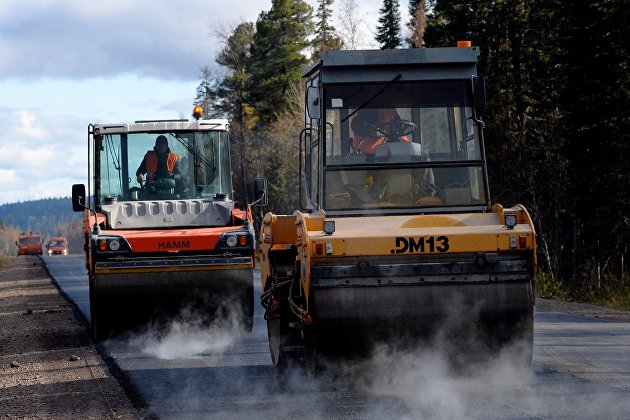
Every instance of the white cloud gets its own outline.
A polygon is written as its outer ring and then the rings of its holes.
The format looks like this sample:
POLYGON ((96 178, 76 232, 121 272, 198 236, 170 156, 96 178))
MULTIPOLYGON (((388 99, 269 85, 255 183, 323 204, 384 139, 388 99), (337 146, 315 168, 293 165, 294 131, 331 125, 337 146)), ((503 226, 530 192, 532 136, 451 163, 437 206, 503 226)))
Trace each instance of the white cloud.
POLYGON ((212 60, 217 45, 209 36, 211 26, 222 21, 239 21, 239 12, 248 20, 255 20, 259 11, 270 7, 271 0, 254 0, 233 3, 229 9, 218 1, 194 0, 175 2, 168 0, 114 0, 95 2, 80 0, 51 0, 43 2, 38 0, 9 1, 8 5, 3 1, 2 14, 0 14, 0 77, 18 77, 26 79, 36 79, 43 76, 58 78, 88 78, 129 74, 179 80, 189 80, 198 78, 198 69, 212 60))
POLYGON ((46 136, 46 131, 38 124, 37 117, 34 113, 26 110, 24 110, 15 112, 16 121, 18 124, 15 128, 15 135, 19 138, 38 140, 44 139, 46 136))
MULTIPOLYGON (((189 117, 202 66, 213 65, 218 44, 211 36, 212 27, 227 26, 243 21, 255 21, 260 13, 270 9, 272 0, 240 0, 227 5, 219 0, 104 0, 98 1, 72 0, 0 0, 0 186, 2 190, 0 204, 56 196, 68 196, 72 183, 85 183, 87 176, 87 125, 98 122, 121 122, 148 119, 189 117)), ((367 0, 356 3, 367 32, 376 26, 376 19, 365 15, 381 7, 382 0, 367 0)), ((363 40, 369 45, 371 36, 366 35, 363 40)), ((317 0, 307 0, 313 7, 317 0)))
POLYGON ((13 184, 17 182, 18 178, 15 172, 15 170, 9 170, 0 168, 0 186, 3 190, 4 191, 13 184))
POLYGON ((14 111, 0 108, 0 125, 4 128, 0 134, 0 183, 3 193, 0 199, 1 203, 55 196, 69 196, 70 184, 84 181, 87 168, 87 154, 85 140, 77 141, 84 136, 85 129, 74 130, 69 123, 71 119, 67 117, 41 115, 27 110, 14 111))

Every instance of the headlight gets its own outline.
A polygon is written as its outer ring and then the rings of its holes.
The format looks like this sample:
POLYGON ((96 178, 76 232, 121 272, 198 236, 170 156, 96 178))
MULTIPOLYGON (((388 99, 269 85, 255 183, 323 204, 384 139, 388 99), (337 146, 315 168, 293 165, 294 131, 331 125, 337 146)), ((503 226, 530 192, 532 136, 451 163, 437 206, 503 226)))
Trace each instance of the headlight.
MULTIPOLYGON (((130 252, 130 247, 124 238, 116 236, 107 236, 103 235, 96 240, 96 250, 100 252, 130 252)), ((66 249, 65 254, 69 253, 66 249)))
POLYGON ((516 226, 517 222, 517 215, 515 214, 505 214, 505 227, 508 229, 512 229, 516 226))
POLYGON ((336 228, 334 220, 325 220, 323 223, 323 230, 326 235, 332 235, 335 231, 336 228))
POLYGON ((47 255, 52 255, 52 250, 50 249, 48 249, 47 253, 49 254, 47 255))
POLYGON ((232 235, 227 237, 226 242, 228 246, 233 247, 237 245, 238 241, 237 237, 232 235))
POLYGON ((113 239, 109 242, 109 246, 110 250, 115 251, 119 250, 120 248, 120 243, 117 239, 113 239))

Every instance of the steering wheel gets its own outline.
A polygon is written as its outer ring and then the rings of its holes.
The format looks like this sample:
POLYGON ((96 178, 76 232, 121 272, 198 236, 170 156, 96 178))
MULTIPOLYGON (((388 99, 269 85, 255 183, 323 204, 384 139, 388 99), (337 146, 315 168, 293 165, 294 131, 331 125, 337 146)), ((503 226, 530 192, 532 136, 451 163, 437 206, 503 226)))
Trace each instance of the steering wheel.
POLYGON ((385 142, 392 141, 401 141, 401 137, 410 134, 414 132, 417 128, 416 124, 411 121, 407 120, 394 120, 389 122, 379 124, 376 128, 376 131, 381 135, 385 142))
POLYGON ((159 171, 154 174, 154 178, 157 179, 164 179, 173 178, 173 173, 168 171, 159 171))
POLYGON ((153 184, 157 191, 170 191, 174 189, 176 185, 175 180, 171 178, 156 178, 153 183, 153 184))

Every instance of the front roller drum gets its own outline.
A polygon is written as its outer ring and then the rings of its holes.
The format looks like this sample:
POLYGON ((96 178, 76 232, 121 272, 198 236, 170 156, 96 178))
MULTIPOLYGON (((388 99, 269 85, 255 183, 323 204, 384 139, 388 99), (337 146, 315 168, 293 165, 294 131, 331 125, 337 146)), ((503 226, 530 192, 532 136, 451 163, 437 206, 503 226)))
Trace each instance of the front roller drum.
POLYGON ((461 351, 469 353, 475 349, 496 350, 517 341, 523 348, 521 360, 530 365, 533 345, 533 307, 531 282, 473 284, 399 285, 373 287, 332 287, 312 289, 313 304, 312 313, 315 320, 312 331, 314 344, 318 353, 336 356, 351 356, 369 353, 376 343, 385 343, 390 346, 403 347, 414 345, 420 340, 427 342, 443 339, 455 341, 461 351))
POLYGON ((246 331, 252 331, 254 306, 253 271, 249 269, 232 269, 228 270, 194 271, 171 271, 140 273, 121 273, 97 275, 90 280, 90 315, 93 334, 96 339, 104 339, 122 332, 135 331, 150 325, 160 327, 172 320, 186 321, 209 325, 219 322, 237 323, 246 331))

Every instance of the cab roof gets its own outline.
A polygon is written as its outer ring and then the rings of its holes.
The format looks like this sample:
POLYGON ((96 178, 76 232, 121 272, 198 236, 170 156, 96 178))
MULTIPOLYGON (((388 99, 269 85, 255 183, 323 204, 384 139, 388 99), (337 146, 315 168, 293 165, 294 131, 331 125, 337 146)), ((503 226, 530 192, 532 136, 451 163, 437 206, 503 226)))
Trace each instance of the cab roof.
POLYGON ((476 66, 479 56, 479 47, 469 47, 463 48, 453 47, 451 48, 424 48, 373 50, 342 50, 323 52, 319 52, 320 59, 304 70, 303 77, 308 78, 320 71, 321 83, 385 82, 400 74, 399 81, 434 80, 467 79, 476 74, 476 66))
POLYGON ((136 132, 161 132, 184 131, 228 131, 229 123, 227 119, 211 119, 209 120, 167 120, 145 121, 138 121, 131 123, 99 123, 93 124, 95 134, 116 134, 136 132))

